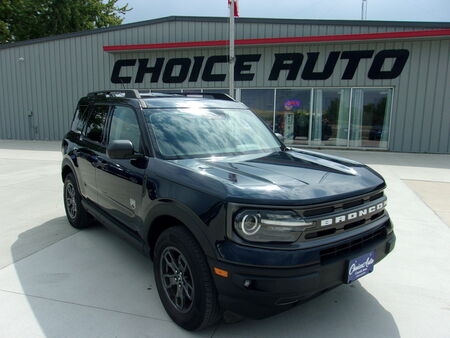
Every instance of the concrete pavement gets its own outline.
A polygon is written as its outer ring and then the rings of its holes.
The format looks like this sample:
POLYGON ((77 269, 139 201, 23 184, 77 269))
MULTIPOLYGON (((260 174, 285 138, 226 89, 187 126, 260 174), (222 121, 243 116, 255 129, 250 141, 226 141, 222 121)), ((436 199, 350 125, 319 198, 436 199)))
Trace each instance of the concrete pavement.
POLYGON ((387 180, 388 209, 393 219, 398 240, 396 250, 375 268, 375 272, 350 285, 345 285, 280 315, 260 321, 245 320, 235 324, 221 324, 201 332, 191 333, 184 331, 171 322, 161 305, 154 283, 151 262, 122 240, 102 227, 96 227, 82 231, 72 230, 63 214, 59 142, 0 141, 0 337, 187 337, 191 336, 240 337, 449 337, 450 327, 450 227, 439 217, 439 212, 449 212, 450 155, 401 154, 373 152, 325 151, 367 163, 382 174, 387 180))

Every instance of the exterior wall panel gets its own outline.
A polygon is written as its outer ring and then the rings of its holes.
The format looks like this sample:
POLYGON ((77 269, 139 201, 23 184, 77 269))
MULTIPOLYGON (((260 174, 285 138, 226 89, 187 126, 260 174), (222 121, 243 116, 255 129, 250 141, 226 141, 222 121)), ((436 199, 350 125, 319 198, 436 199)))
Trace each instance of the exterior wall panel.
MULTIPOLYGON (((261 61, 251 66, 255 74, 253 82, 236 82, 236 88, 347 87, 394 87, 389 150, 393 151, 450 153, 450 111, 448 105, 450 101, 450 49, 450 38, 424 38, 413 40, 387 40, 289 45, 237 47, 236 54, 261 54, 261 61), (372 49, 376 50, 407 48, 410 53, 408 61, 400 76, 392 80, 370 80, 367 76, 372 60, 362 59, 353 80, 341 80, 347 61, 339 60, 331 77, 326 80, 302 80, 301 75, 308 52, 321 52, 315 70, 323 70, 329 51, 359 50, 372 49), (268 81, 268 75, 273 65, 275 53, 288 53, 303 52, 304 58, 297 81, 286 81, 286 72, 282 71, 279 81, 268 81)), ((222 47, 118 53, 107 53, 101 48, 105 45, 198 41, 203 40, 224 40, 228 38, 228 26, 225 20, 211 20, 197 21, 179 19, 111 30, 102 30, 56 39, 0 47, 0 63, 2 79, 0 86, 0 138, 57 140, 62 138, 70 123, 77 100, 90 91, 112 88, 120 89, 123 85, 111 83, 110 78, 114 62, 120 58, 149 58, 150 65, 158 57, 168 58, 219 55, 227 55, 227 49, 222 47)), ((236 39, 371 33, 432 29, 437 27, 398 25, 389 26, 336 23, 329 24, 288 22, 282 23, 255 21, 238 20, 236 39)), ((229 82, 205 82, 200 79, 194 83, 186 81, 180 84, 151 83, 147 74, 142 84, 126 84, 125 87, 169 89, 184 88, 226 88, 229 82)), ((121 70, 121 76, 135 76, 137 66, 121 70)), ((228 74, 228 64, 215 65, 214 72, 228 74)))

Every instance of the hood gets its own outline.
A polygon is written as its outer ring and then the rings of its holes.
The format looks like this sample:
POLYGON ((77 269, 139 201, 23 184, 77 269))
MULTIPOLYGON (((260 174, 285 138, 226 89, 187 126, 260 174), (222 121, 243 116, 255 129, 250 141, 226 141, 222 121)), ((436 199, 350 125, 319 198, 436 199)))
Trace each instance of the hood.
POLYGON ((385 183, 381 176, 366 166, 354 161, 305 150, 295 149, 283 151, 236 156, 232 156, 203 159, 186 159, 167 161, 176 167, 177 183, 182 179, 184 185, 189 185, 197 189, 205 190, 214 195, 221 194, 221 198, 234 202, 253 204, 296 205, 323 203, 330 201, 364 194, 384 187, 385 183))

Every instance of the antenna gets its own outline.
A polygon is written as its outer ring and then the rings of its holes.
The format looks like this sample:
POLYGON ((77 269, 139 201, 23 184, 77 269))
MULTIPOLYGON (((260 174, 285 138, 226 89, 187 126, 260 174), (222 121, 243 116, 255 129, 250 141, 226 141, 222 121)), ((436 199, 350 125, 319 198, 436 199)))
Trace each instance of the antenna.
POLYGON ((122 78, 120 76, 119 79, 122 86, 122 89, 126 89, 122 78))
POLYGON ((361 20, 367 20, 367 0, 362 0, 361 13, 361 20))

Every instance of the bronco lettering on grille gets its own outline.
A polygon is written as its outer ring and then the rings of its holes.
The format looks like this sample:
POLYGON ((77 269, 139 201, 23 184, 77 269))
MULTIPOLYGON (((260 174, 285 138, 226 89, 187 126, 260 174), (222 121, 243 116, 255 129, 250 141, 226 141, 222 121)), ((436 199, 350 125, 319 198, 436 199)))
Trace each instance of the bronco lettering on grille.
POLYGON ((344 222, 360 218, 363 218, 377 212, 382 211, 388 202, 384 201, 374 205, 350 213, 344 214, 321 220, 320 222, 320 226, 327 226, 344 222))

